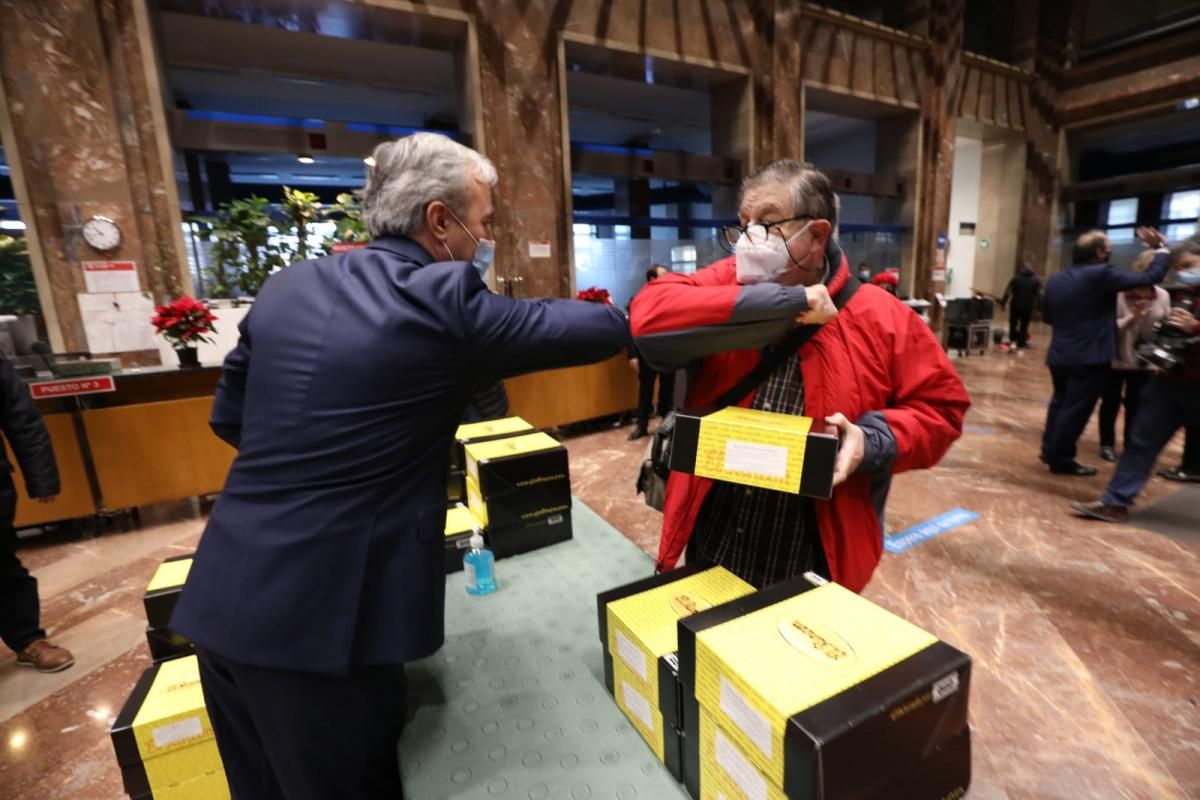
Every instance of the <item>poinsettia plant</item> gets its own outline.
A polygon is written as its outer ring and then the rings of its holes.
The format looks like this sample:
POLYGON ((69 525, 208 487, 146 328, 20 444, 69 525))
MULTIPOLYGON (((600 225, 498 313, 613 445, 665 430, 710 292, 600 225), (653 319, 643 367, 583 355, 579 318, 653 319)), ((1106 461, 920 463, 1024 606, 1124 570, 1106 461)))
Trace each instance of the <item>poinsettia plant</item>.
POLYGON ((213 343, 207 335, 216 331, 214 324, 216 318, 206 305, 189 296, 185 295, 166 305, 156 307, 156 314, 151 320, 157 332, 161 335, 176 349, 195 347, 198 342, 213 343))
POLYGON ((594 286, 578 291, 576 298, 578 300, 600 303, 608 305, 612 305, 611 295, 607 289, 595 287, 594 286))

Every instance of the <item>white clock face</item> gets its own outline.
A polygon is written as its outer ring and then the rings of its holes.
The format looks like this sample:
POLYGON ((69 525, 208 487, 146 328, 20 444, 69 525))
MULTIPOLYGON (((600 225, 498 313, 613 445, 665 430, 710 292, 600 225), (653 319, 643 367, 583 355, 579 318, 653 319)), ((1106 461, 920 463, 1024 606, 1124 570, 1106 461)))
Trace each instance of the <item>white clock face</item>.
POLYGON ((121 244, 121 232, 117 225, 109 218, 98 216, 94 216, 83 225, 82 233, 87 244, 96 250, 103 252, 108 252, 116 249, 121 244))

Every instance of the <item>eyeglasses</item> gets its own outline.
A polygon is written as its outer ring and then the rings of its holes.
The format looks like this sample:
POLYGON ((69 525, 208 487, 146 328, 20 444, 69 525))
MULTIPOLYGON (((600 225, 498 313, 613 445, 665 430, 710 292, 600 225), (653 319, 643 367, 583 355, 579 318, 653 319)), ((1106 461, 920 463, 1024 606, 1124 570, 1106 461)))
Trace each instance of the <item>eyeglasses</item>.
POLYGON ((720 227, 718 235, 718 241, 727 252, 734 253, 737 244, 743 234, 751 244, 764 244, 769 236, 773 235, 783 237, 781 226, 790 222, 815 219, 814 217, 803 215, 772 222, 758 223, 752 223, 745 226, 731 225, 720 227))

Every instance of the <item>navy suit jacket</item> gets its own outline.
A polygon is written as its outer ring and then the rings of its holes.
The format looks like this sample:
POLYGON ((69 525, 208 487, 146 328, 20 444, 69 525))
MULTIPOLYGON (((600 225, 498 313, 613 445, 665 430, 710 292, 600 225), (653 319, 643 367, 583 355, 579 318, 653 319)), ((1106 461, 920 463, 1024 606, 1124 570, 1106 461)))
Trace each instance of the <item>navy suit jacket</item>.
POLYGON ((1046 284, 1043 301, 1043 320, 1052 326, 1052 338, 1045 363, 1052 367, 1065 367, 1110 364, 1117 356, 1116 296, 1123 290, 1161 283, 1168 270, 1169 253, 1160 250, 1145 273, 1121 270, 1110 264, 1093 264, 1073 265, 1052 276, 1046 284))
POLYGON ((469 262, 436 262, 414 241, 386 238, 350 252, 293 265, 269 279, 241 326, 241 342, 227 358, 213 407, 211 428, 239 451, 200 544, 171 626, 200 646, 247 665, 343 674, 356 665, 401 663, 431 655, 443 644, 445 479, 452 436, 473 391, 483 383, 531 371, 595 362, 617 353, 630 342, 625 316, 612 306, 567 300, 520 301, 491 293, 469 262))

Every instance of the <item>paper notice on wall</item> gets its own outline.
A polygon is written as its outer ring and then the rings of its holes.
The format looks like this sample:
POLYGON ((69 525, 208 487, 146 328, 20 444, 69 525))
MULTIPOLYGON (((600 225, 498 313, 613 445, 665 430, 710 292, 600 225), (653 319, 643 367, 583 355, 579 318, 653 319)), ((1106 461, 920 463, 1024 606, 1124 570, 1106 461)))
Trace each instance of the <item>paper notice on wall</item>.
POLYGON ((82 263, 87 293, 139 292, 140 286, 135 261, 86 261, 82 263))
POLYGON ((937 282, 944 282, 946 279, 946 269, 933 269, 932 272, 932 281, 937 282))
POLYGON ((88 350, 94 354, 130 352, 157 349, 154 329, 150 321, 154 314, 154 302, 141 292, 111 292, 99 294, 77 294, 78 301, 87 339, 88 350))
POLYGON ((550 241, 531 241, 529 244, 529 257, 532 258, 546 259, 551 258, 552 253, 550 241))

